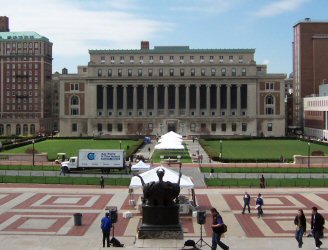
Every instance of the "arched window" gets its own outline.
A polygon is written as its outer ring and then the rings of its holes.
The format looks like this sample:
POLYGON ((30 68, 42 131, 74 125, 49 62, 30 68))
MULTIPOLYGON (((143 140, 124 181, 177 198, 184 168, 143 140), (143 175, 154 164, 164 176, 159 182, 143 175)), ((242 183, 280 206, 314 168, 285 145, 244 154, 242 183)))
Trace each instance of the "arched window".
POLYGON ((268 115, 273 115, 275 114, 275 110, 274 97, 271 95, 269 95, 265 97, 265 114, 268 115))
POLYGON ((18 124, 16 126, 16 135, 20 135, 21 133, 21 126, 22 125, 18 124))
POLYGON ((266 102, 267 106, 269 104, 274 104, 274 100, 272 96, 270 95, 266 97, 266 102))
POLYGON ((71 105, 79 105, 79 100, 78 96, 72 96, 71 99, 71 105))
POLYGON ((33 135, 35 134, 35 126, 36 125, 32 124, 30 126, 30 134, 33 135))
POLYGON ((28 126, 29 125, 25 124, 23 126, 23 135, 27 135, 28 133, 28 126))
POLYGON ((71 115, 79 115, 79 97, 75 95, 71 97, 71 102, 70 100, 71 105, 70 109, 71 111, 71 115))

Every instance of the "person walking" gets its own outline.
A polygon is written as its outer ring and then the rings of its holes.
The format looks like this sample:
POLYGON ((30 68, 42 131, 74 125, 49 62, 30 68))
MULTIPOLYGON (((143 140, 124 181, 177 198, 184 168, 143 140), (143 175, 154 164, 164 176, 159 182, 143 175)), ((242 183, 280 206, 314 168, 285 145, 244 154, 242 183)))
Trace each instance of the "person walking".
POLYGON ((302 209, 299 209, 297 214, 294 220, 294 223, 296 227, 295 237, 298 243, 298 247, 301 248, 302 248, 303 243, 302 238, 305 231, 306 233, 306 219, 304 213, 302 209))
POLYGON ((212 246, 211 248, 212 250, 216 250, 217 249, 217 245, 219 245, 222 249, 227 250, 229 249, 229 246, 225 245, 221 240, 221 236, 226 232, 226 225, 225 225, 221 216, 217 210, 217 209, 212 207, 210 210, 210 211, 212 215, 213 221, 211 226, 213 231, 212 238, 212 246))
POLYGON ((260 188, 265 188, 265 179, 263 175, 263 173, 260 179, 260 188))
POLYGON ((316 211, 318 210, 317 207, 312 207, 311 226, 312 234, 315 240, 315 243, 316 249, 320 249, 321 244, 322 246, 322 241, 320 240, 321 236, 322 238, 325 221, 324 217, 319 213, 316 211))
POLYGON ((100 186, 103 190, 104 186, 104 178, 102 175, 100 178, 100 186))
POLYGON ((105 247, 105 242, 107 243, 107 247, 110 247, 110 239, 109 241, 111 226, 112 228, 112 223, 110 218, 109 213, 106 213, 104 217, 101 220, 101 227, 103 238, 102 237, 103 247, 105 247))
POLYGON ((250 196, 246 191, 243 198, 244 204, 244 205, 242 213, 243 215, 245 212, 246 207, 248 207, 248 211, 250 214, 250 196))
POLYGON ((255 207, 258 211, 258 217, 259 219, 262 215, 263 217, 263 211, 262 207, 264 204, 263 199, 261 194, 259 193, 257 198, 256 201, 256 205, 255 207))
POLYGON ((212 167, 211 166, 209 178, 213 178, 214 168, 212 167))

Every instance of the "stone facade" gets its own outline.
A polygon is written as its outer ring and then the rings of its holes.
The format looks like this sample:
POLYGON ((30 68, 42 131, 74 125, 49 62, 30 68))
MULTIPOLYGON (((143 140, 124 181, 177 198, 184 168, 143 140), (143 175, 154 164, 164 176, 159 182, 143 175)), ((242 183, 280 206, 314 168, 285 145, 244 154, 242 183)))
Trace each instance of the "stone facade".
POLYGON ((60 136, 136 135, 160 135, 172 130, 185 136, 194 135, 210 135, 285 136, 284 80, 286 76, 282 74, 267 74, 266 65, 258 65, 254 60, 255 49, 191 49, 187 46, 155 46, 152 50, 147 43, 142 43, 141 50, 90 50, 90 60, 87 66, 78 66, 78 74, 62 74, 58 76, 60 101, 59 107, 60 136))

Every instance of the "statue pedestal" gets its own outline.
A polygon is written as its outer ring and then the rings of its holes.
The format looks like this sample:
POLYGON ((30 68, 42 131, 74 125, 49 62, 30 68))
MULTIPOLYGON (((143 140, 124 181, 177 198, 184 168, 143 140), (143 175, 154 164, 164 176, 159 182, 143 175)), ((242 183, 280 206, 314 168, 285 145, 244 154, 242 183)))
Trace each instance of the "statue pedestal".
POLYGON ((175 204, 172 206, 156 206, 142 205, 142 224, 139 229, 138 236, 139 239, 183 239, 183 231, 179 219, 179 205, 175 204))

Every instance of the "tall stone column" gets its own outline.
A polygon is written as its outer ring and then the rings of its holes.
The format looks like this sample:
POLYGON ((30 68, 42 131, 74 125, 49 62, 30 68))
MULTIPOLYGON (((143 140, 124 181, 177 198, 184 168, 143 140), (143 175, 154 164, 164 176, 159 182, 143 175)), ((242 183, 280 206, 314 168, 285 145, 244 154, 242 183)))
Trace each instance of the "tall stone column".
POLYGON ((103 85, 103 116, 107 117, 108 116, 107 103, 107 85, 103 85))
POLYGON ((164 87, 164 113, 166 117, 168 114, 168 84, 165 84, 164 87))
POLYGON ((231 115, 231 85, 229 84, 225 85, 227 86, 227 102, 226 115, 229 116, 231 115))
POLYGON ((237 87, 237 116, 240 116, 241 114, 241 84, 238 84, 237 87))
POLYGON ((112 113, 113 117, 115 117, 117 116, 117 85, 113 85, 113 115, 112 113))
POLYGON ((207 116, 210 116, 210 89, 211 85, 207 84, 209 85, 206 85, 206 108, 207 116))
POLYGON ((133 116, 136 117, 137 115, 137 85, 134 85, 133 88, 133 116))
POLYGON ((221 88, 221 85, 219 84, 217 85, 216 86, 217 89, 216 94, 217 98, 216 101, 216 105, 217 115, 221 116, 221 96, 220 98, 221 90, 220 92, 221 88))
POLYGON ((197 85, 196 88, 196 116, 199 116, 200 114, 200 85, 197 85))
POLYGON ((147 90, 148 86, 147 85, 143 85, 143 104, 144 116, 148 116, 147 112, 148 108, 148 99, 147 90))
POLYGON ((154 116, 156 117, 158 114, 158 85, 154 85, 154 106, 153 104, 154 108, 154 116))
POLYGON ((190 114, 190 90, 189 92, 190 88, 190 86, 188 83, 186 86, 186 98, 185 111, 185 115, 188 117, 190 114))
POLYGON ((180 114, 179 109, 179 85, 175 85, 175 115, 178 116, 180 114))
POLYGON ((127 116, 127 87, 125 84, 123 87, 123 116, 127 116))

